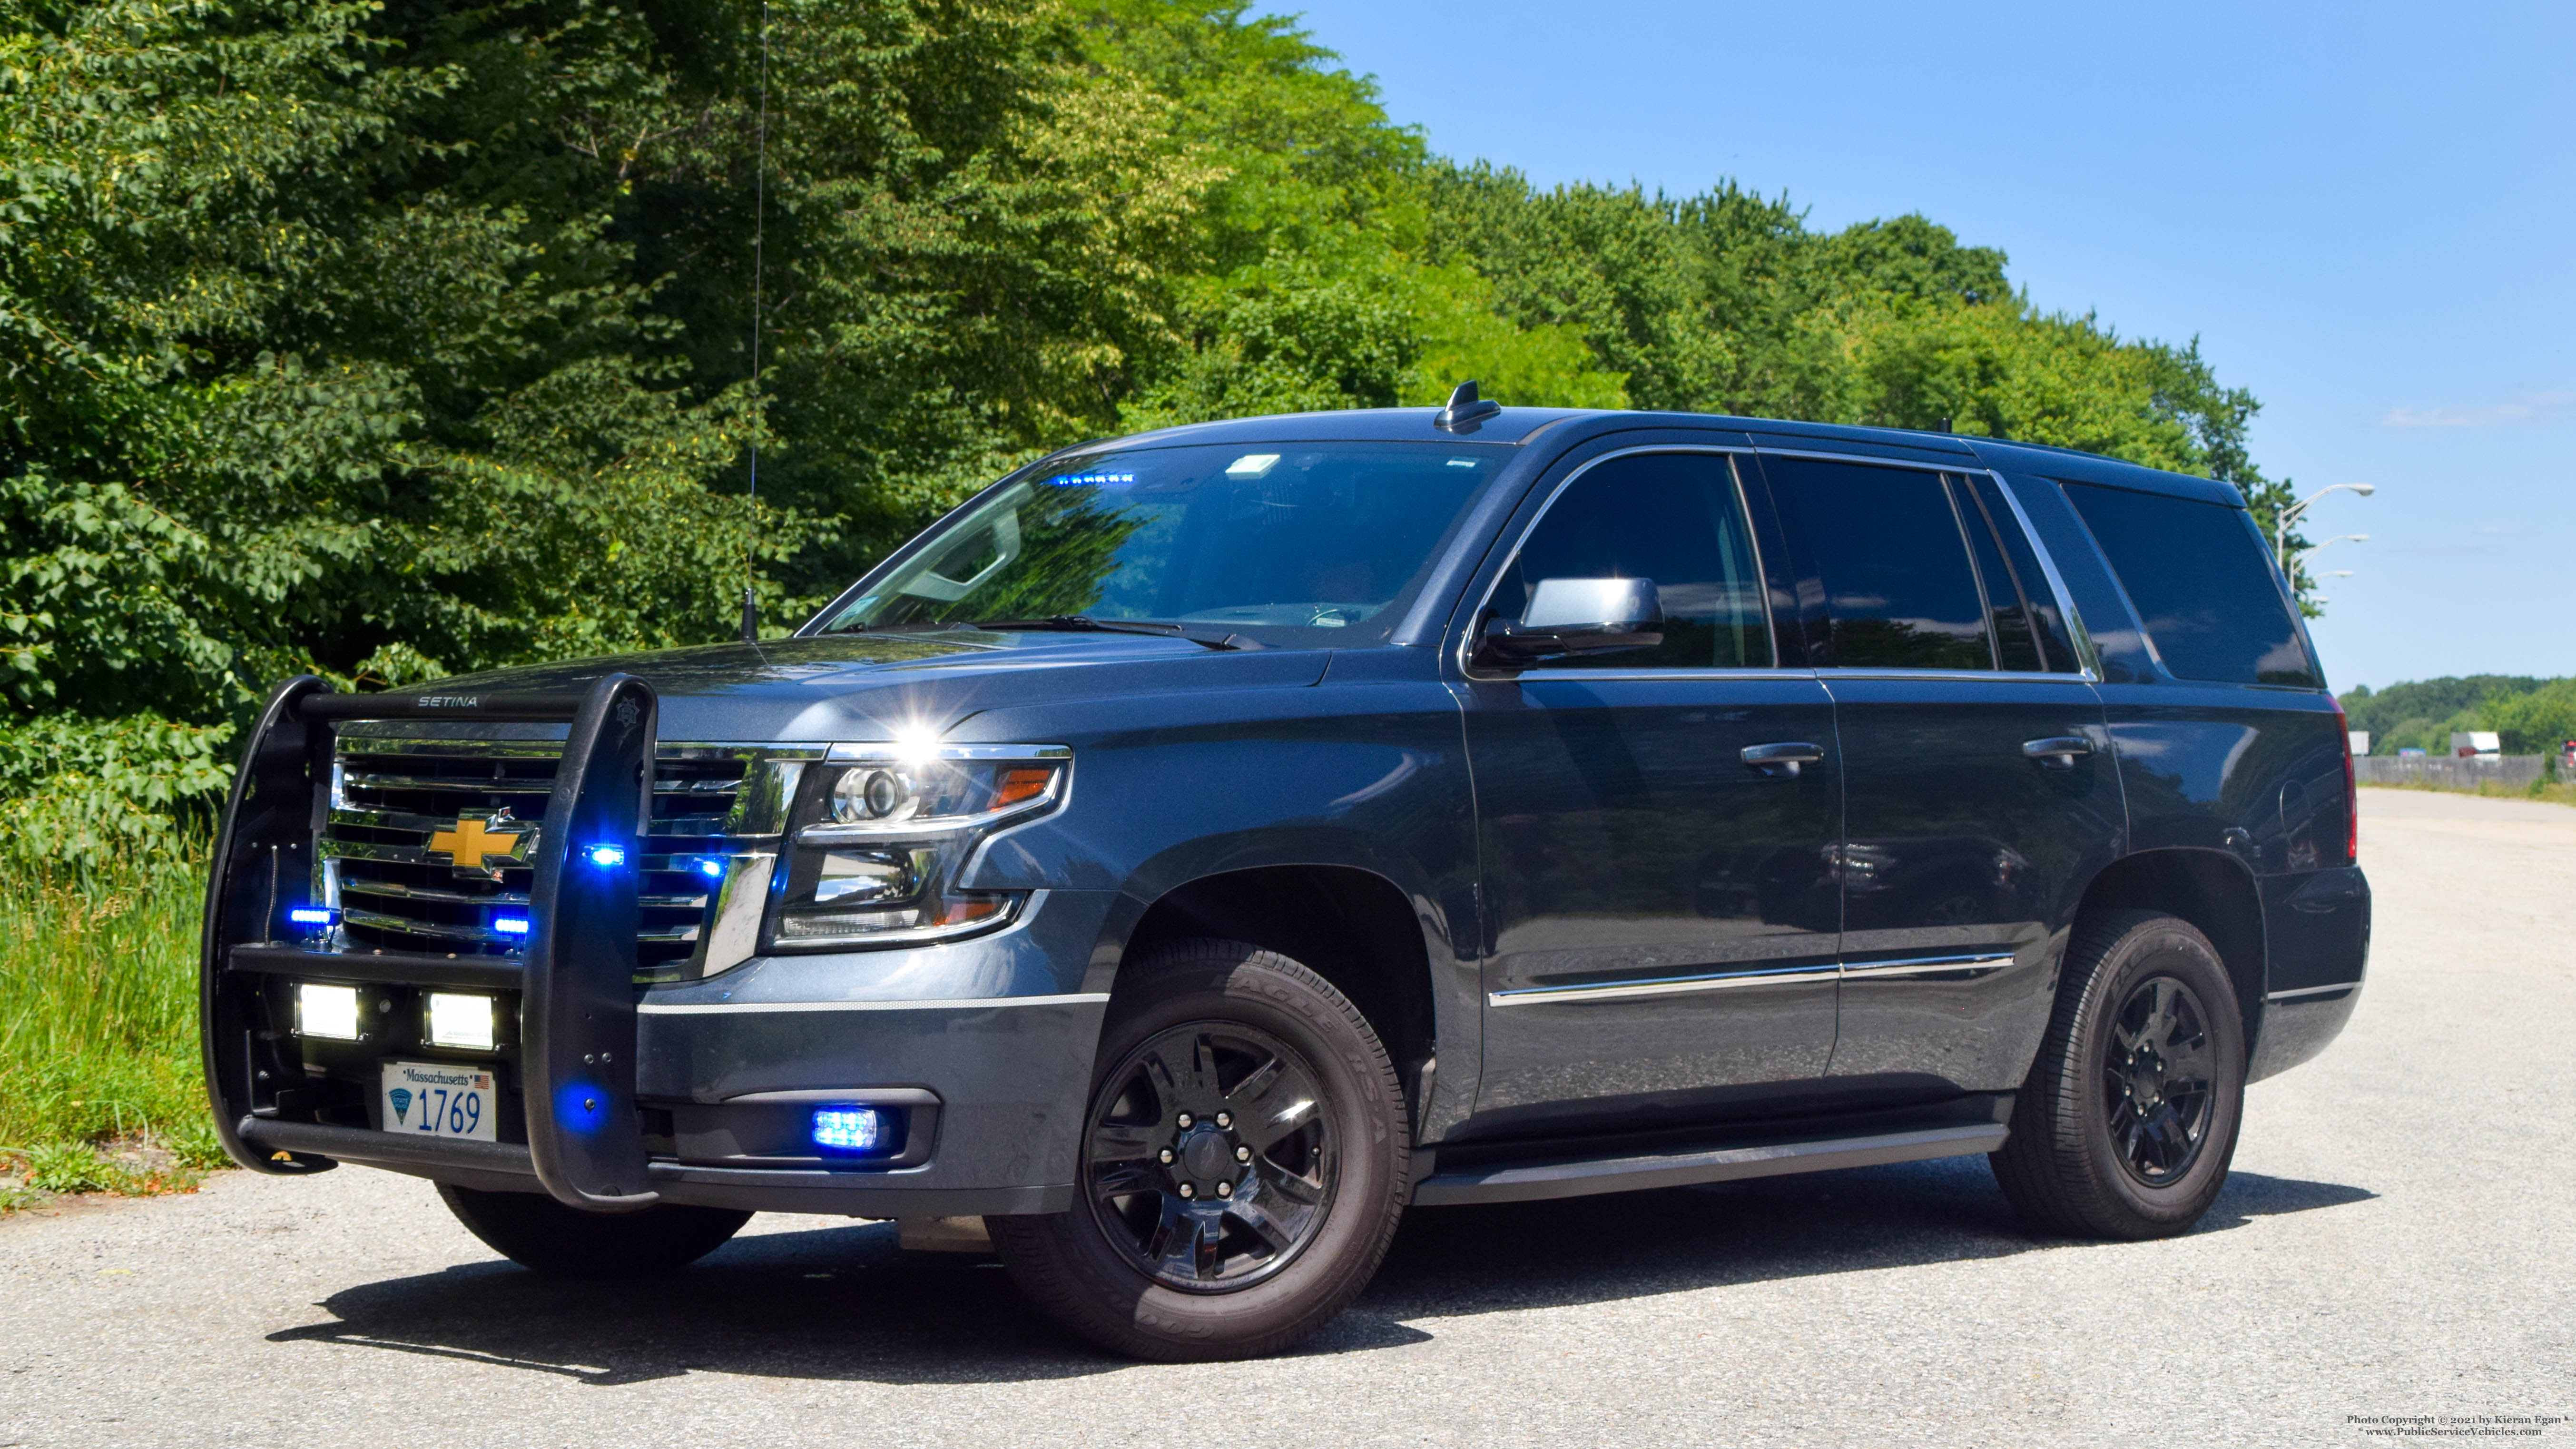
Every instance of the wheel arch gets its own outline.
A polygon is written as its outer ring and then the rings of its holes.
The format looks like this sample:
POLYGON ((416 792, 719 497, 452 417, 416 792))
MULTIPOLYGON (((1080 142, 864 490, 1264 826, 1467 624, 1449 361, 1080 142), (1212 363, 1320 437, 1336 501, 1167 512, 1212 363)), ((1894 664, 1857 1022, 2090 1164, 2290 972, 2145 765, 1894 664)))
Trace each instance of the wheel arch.
POLYGON ((2268 982, 2268 944, 2260 893, 2252 872, 2234 855, 2215 849, 2176 847, 2131 853, 2105 867, 2087 885, 2076 915, 2112 909, 2141 909, 2167 912, 2193 924, 2216 948, 2238 996, 2249 1060, 2259 1036, 2268 982))
POLYGON ((1151 902, 1128 934, 1119 958, 1123 962, 1165 941, 1202 936, 1235 940, 1292 958, 1330 981, 1365 1015, 1394 1060, 1418 1129, 1423 1119, 1426 1067, 1436 1058, 1441 1038, 1429 947, 1430 928, 1407 893, 1386 876, 1357 866, 1313 863, 1254 866, 1205 874, 1175 885, 1151 902))

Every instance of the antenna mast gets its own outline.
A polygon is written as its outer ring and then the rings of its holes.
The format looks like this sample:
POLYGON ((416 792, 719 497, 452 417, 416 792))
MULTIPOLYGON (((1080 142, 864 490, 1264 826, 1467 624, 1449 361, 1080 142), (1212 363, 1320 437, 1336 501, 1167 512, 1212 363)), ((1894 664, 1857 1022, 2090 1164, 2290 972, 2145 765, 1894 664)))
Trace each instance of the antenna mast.
POLYGON ((754 554, 757 537, 757 489, 760 434, 765 425, 765 407, 761 390, 761 337, 763 326, 763 274, 765 231, 765 178, 766 102, 770 56, 768 0, 762 0, 760 30, 761 52, 756 130, 754 280, 752 292, 750 360, 753 433, 749 445, 749 484, 746 497, 745 580, 742 597, 741 640, 748 645, 759 642, 758 606, 754 580, 754 554))

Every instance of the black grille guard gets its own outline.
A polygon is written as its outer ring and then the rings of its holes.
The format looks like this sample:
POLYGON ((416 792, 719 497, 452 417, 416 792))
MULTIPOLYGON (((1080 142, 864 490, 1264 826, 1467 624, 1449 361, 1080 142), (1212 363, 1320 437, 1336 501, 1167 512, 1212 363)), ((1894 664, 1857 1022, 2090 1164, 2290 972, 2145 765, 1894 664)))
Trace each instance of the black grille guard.
POLYGON ((655 1203, 635 1104, 637 875, 633 869, 577 869, 575 849, 611 842, 640 859, 649 822, 657 712, 656 693, 641 679, 613 672, 579 695, 340 694, 314 675, 292 677, 275 687, 246 746, 211 860, 201 954, 201 1040, 217 1131, 230 1156, 251 1170, 295 1175, 337 1165, 324 1145, 351 1156, 486 1170, 518 1155, 509 1144, 424 1142, 330 1125, 263 1121, 254 1112, 254 1078, 264 1054, 249 990, 255 978, 289 974, 522 993, 521 1064, 529 1158, 540 1184, 561 1203, 591 1210, 633 1209, 655 1203), (282 882, 300 899, 327 810, 335 728, 346 721, 429 720, 569 724, 537 848, 526 942, 522 958, 314 951, 277 940, 282 882))

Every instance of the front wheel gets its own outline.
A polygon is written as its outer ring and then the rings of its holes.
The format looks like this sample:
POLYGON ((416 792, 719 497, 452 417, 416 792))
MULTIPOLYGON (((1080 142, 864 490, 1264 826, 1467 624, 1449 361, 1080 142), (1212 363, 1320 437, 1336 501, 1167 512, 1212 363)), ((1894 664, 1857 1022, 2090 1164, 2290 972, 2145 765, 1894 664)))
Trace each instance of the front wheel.
POLYGON ((1366 1020, 1335 988, 1298 962, 1235 942, 1180 942, 1127 965, 1104 1033, 1088 1109, 1075 1207, 1061 1214, 987 1219, 995 1247, 1023 1292, 1043 1311, 1088 1340, 1118 1353, 1159 1360, 1225 1359, 1271 1353, 1321 1327, 1366 1284, 1392 1241, 1409 1172, 1409 1130, 1401 1094, 1386 1052, 1366 1020))
POLYGON ((680 1268, 719 1248, 749 1220, 749 1212, 665 1203, 626 1213, 602 1214, 572 1209, 541 1193, 493 1192, 440 1184, 437 1193, 460 1222, 486 1245, 526 1267, 549 1276, 598 1279, 650 1276, 680 1268))
POLYGON ((2016 1104, 2008 1140, 1989 1160, 2006 1196, 2035 1224, 2072 1235, 2132 1240, 2178 1235, 2198 1223, 2222 1190, 2241 1122, 2246 1053, 2242 1018, 2231 980, 2207 937, 2181 918, 2149 911, 2116 911, 2085 919, 2070 944, 2059 1000, 2041 1050, 2016 1104))

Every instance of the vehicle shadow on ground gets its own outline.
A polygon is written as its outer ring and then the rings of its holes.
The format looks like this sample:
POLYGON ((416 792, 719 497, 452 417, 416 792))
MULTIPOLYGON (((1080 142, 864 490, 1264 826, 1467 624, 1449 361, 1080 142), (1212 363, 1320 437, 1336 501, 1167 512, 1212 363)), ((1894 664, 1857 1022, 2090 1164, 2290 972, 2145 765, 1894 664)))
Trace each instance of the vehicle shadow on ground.
MULTIPOLYGON (((1036 1316, 989 1257, 901 1252, 892 1224, 874 1223, 742 1236, 689 1270, 655 1281, 597 1284, 546 1279, 494 1260, 350 1288, 323 1301, 333 1319, 269 1335, 273 1343, 315 1342, 502 1365, 608 1386, 707 1370, 763 1376, 911 1383, 996 1382, 1077 1377, 1131 1367, 1080 1346, 1036 1316)), ((1294 1354, 1354 1353, 1428 1341, 1410 1320, 1584 1304, 1818 1275, 2011 1255, 2067 1243, 2035 1238, 2017 1225, 1981 1161, 1960 1159, 1641 1193, 1497 1206, 1420 1209, 1410 1213, 1378 1278, 1349 1311, 1294 1354)), ((2199 1232, 2227 1231, 2259 1218, 2365 1201, 2376 1195, 2362 1188, 2237 1173, 2199 1232)))

